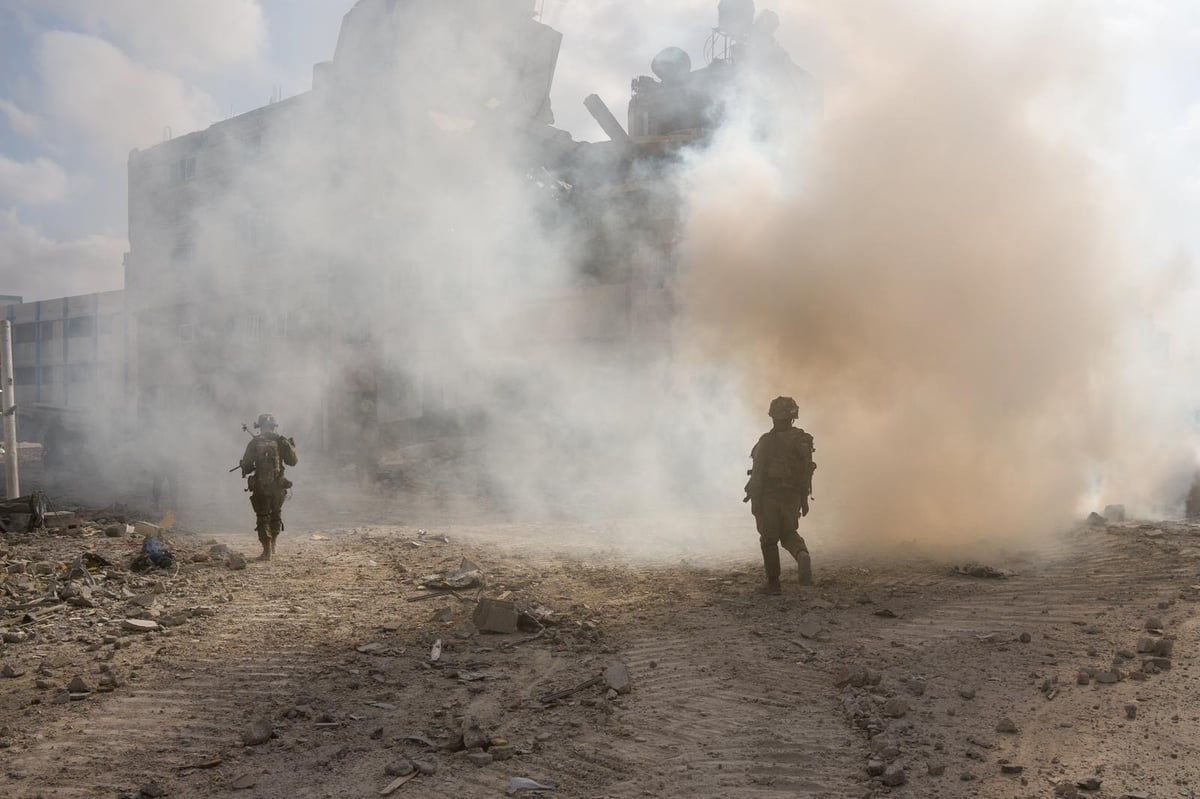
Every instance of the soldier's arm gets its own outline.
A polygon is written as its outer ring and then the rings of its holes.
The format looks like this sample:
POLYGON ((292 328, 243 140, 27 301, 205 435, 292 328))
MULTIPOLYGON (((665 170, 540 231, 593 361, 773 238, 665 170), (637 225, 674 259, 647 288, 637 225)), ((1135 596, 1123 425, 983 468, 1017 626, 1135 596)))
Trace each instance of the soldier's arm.
POLYGON ((254 442, 252 439, 247 445, 240 462, 241 471, 244 477, 254 471, 254 442))
POLYGON ((298 462, 298 458, 294 442, 291 438, 280 437, 278 444, 280 451, 280 456, 283 462, 287 466, 292 467, 296 466, 298 462))

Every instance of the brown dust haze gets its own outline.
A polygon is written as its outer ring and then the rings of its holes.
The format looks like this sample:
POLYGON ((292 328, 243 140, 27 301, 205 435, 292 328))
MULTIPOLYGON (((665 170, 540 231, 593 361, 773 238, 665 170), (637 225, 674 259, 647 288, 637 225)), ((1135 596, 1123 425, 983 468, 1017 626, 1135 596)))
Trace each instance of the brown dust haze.
POLYGON ((816 434, 815 514, 837 539, 955 544, 986 538, 1029 539, 1072 523, 1083 499, 1134 502, 1130 495, 1099 496, 1095 477, 1118 448, 1114 425, 1120 405, 1116 355, 1124 321, 1118 298, 1127 249, 1102 174, 1046 109, 1088 115, 1089 108, 1052 107, 1063 98, 1090 96, 1107 80, 1102 55, 1076 20, 1040 12, 1011 28, 1003 46, 982 31, 995 20, 976 20, 933 3, 899 5, 793 3, 788 10, 818 26, 840 67, 826 87, 824 118, 814 126, 782 125, 766 136, 748 126, 729 128, 712 151, 695 161, 687 178, 692 200, 687 243, 690 269, 681 285, 688 313, 680 335, 744 375, 747 394, 763 413, 771 395, 792 393, 802 407, 798 424, 816 434))

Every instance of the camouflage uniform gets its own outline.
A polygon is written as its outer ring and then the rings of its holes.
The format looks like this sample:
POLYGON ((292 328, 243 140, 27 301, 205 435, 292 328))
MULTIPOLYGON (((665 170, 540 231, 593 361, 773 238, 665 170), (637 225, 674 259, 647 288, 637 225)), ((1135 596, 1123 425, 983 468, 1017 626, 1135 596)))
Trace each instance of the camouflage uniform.
POLYGON ((799 581, 803 585, 811 585, 811 561, 805 541, 798 533, 798 520, 801 515, 807 515, 812 476, 815 466, 812 460, 813 437, 802 429, 793 427, 792 422, 798 414, 798 407, 792 398, 780 397, 771 403, 770 414, 775 421, 775 429, 761 436, 751 452, 753 463, 746 491, 759 535, 768 591, 778 592, 781 569, 778 547, 782 547, 797 560, 799 581))
POLYGON ((248 443, 240 464, 243 476, 248 476, 248 487, 251 503, 256 515, 256 532, 264 550, 259 559, 267 560, 274 553, 276 539, 284 528, 281 517, 281 511, 288 489, 293 485, 284 475, 284 466, 295 466, 298 462, 294 440, 282 436, 275 432, 277 425, 272 415, 262 414, 254 426, 262 431, 248 443), (277 450, 279 463, 273 474, 263 472, 259 465, 261 450, 273 444, 277 450))

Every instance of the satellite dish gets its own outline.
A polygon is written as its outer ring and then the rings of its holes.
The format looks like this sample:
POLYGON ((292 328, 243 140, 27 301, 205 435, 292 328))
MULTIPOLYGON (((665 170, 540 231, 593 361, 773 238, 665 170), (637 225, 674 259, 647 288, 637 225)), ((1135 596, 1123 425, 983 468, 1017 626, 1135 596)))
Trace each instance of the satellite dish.
POLYGON ((682 82, 691 72, 692 65, 690 57, 687 52, 677 47, 668 47, 659 53, 652 61, 651 68, 655 75, 668 85, 682 82))

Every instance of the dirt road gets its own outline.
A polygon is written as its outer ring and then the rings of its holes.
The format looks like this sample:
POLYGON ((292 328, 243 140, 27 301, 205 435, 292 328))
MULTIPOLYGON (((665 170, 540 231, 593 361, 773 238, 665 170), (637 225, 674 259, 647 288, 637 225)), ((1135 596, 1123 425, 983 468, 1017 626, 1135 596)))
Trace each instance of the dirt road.
MULTIPOLYGON (((429 770, 394 789, 393 797, 502 797, 515 776, 558 785, 553 795, 578 797, 971 796, 1190 796, 1200 781, 1200 718, 1195 671, 1200 525, 1129 523, 1077 530, 1022 558, 987 565, 1015 572, 1003 578, 970 576, 937 559, 907 562, 848 553, 818 554, 818 586, 804 591, 789 583, 782 597, 763 597, 752 538, 742 560, 630 564, 578 525, 448 525, 432 530, 383 526, 290 534, 275 561, 236 571, 209 555, 209 536, 174 535, 181 567, 143 577, 94 569, 95 607, 69 605, 22 624, 30 592, 46 591, 46 568, 89 550, 123 566, 141 542, 129 537, 15 536, 6 541, 3 628, 23 641, 2 644, 0 663, 16 676, 0 679, 0 795, 16 797, 218 796, 289 797, 376 796, 415 762, 429 770), (478 595, 552 611, 540 636, 480 634, 470 620, 478 595), (457 568, 464 557, 482 568, 484 586, 420 601, 422 578, 457 568), (632 675, 630 693, 608 692, 603 682, 556 701, 542 701, 622 662, 632 675), (461 750, 465 721, 476 721, 495 760, 461 750), (123 629, 123 618, 151 616, 172 626, 146 634, 123 629), (269 741, 245 746, 255 722, 265 722, 269 741), (62 689, 78 675, 90 689, 69 699, 62 689)), ((246 535, 218 541, 251 553, 246 535)))

